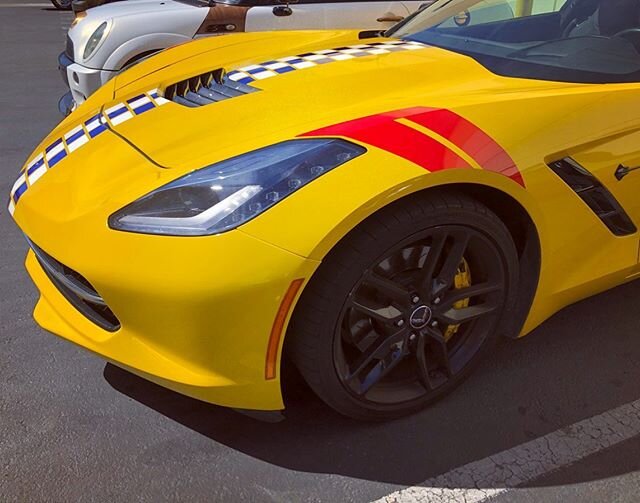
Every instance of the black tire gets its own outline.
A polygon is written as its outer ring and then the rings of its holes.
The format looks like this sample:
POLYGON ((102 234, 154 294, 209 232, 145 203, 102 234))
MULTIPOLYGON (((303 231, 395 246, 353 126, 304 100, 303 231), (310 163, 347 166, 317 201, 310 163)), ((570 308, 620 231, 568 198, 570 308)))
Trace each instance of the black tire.
POLYGON ((59 10, 71 10, 72 8, 72 0, 51 0, 51 3, 59 10))
POLYGON ((453 390, 492 348, 497 340, 502 319, 514 308, 518 283, 518 257, 511 235, 501 220, 484 205, 467 196, 444 193, 415 194, 390 205, 366 220, 350 233, 330 252, 305 289, 293 315, 287 336, 287 352, 311 388, 329 405, 342 414, 360 420, 386 420, 414 413, 453 390), (456 289, 460 273, 473 281, 456 289))

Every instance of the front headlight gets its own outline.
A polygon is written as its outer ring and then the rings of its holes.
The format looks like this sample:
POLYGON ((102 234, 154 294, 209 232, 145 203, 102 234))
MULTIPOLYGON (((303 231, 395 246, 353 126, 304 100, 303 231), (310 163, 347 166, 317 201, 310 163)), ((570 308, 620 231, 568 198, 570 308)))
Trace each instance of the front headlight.
POLYGON ((363 147, 338 139, 303 139, 287 141, 238 156, 195 171, 172 182, 146 195, 115 213, 109 219, 109 226, 114 229, 150 234, 199 236, 220 233, 234 228, 252 219, 295 191, 323 174, 360 155, 366 151, 363 147))
POLYGON ((99 25, 89 38, 85 46, 83 53, 83 59, 86 61, 92 56, 105 34, 108 26, 108 23, 105 21, 99 25))

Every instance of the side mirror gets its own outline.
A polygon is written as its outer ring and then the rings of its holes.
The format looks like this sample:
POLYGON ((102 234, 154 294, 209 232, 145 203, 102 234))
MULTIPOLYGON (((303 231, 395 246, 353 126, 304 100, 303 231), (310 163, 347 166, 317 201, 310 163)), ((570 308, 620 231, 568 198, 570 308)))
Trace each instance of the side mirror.
POLYGON ((275 16, 282 17, 288 16, 292 15, 292 9, 287 5, 278 5, 273 8, 273 13, 275 16))

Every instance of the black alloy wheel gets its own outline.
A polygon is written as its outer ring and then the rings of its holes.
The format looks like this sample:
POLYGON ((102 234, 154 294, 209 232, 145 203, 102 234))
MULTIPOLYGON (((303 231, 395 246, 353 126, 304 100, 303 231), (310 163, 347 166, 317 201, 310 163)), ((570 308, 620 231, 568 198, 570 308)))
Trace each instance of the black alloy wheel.
POLYGON ((517 284, 517 254, 509 232, 495 214, 473 199, 452 194, 429 199, 413 196, 387 207, 363 223, 335 248, 308 285, 294 314, 288 336, 291 356, 312 389, 330 405, 343 414, 365 420, 387 419, 411 413, 442 396, 459 384, 497 339, 500 320, 512 308, 517 284))

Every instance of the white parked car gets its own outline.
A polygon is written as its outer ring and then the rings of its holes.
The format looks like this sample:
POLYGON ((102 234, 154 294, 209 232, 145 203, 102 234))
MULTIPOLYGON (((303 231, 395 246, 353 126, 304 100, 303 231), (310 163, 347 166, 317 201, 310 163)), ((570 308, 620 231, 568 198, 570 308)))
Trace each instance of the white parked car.
POLYGON ((59 57, 59 69, 70 90, 60 101, 59 108, 63 114, 68 113, 102 85, 124 68, 157 51, 198 37, 248 31, 323 29, 386 29, 429 1, 397 0, 293 0, 289 3, 282 3, 277 0, 130 0, 97 6, 78 14, 68 33, 66 50, 59 57))

